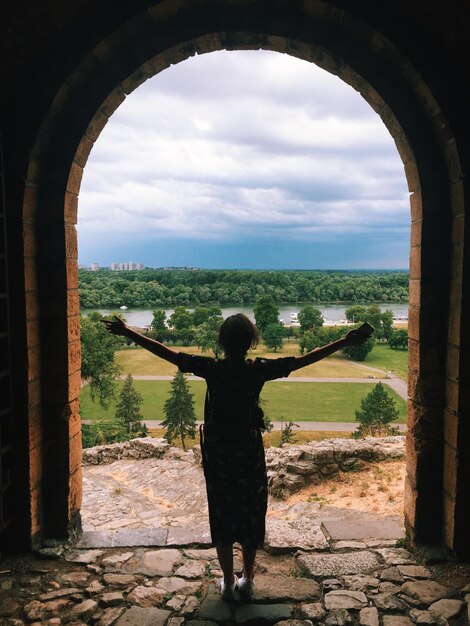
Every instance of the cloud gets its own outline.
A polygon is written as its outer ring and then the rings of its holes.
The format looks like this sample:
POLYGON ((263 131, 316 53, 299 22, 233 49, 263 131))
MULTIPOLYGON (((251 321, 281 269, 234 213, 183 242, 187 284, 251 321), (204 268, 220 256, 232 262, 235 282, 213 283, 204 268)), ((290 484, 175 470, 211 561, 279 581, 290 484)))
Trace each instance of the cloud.
MULTIPOLYGON (((381 120, 353 89, 310 63, 272 52, 216 52, 196 57, 165 70, 132 93, 111 118, 94 147, 85 170, 79 202, 79 233, 81 262, 90 242, 105 234, 108 241, 121 240, 122 235, 144 241, 160 241, 170 237, 174 241, 237 243, 241 252, 243 241, 270 241, 274 259, 279 242, 314 242, 326 237, 364 235, 383 238, 382 243, 400 238, 407 250, 409 233, 409 206, 403 168, 392 139, 381 120)), ((117 244, 109 261, 118 259, 123 243, 117 244)))

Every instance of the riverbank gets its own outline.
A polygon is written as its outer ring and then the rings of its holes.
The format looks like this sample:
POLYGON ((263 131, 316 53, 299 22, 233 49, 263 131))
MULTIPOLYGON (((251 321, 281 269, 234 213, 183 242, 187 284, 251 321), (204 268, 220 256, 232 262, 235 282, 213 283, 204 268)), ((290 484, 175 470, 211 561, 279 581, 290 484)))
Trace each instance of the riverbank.
MULTIPOLYGON (((383 310, 388 309, 392 310, 395 319, 399 322, 406 323, 408 315, 408 302, 398 302, 394 303, 386 302, 373 303, 369 302, 348 302, 344 303, 322 303, 313 305, 320 309, 325 320, 325 325, 335 325, 345 318, 345 309, 353 304, 368 306, 377 306, 383 310)), ((153 320, 153 309, 134 308, 130 307, 123 310, 117 308, 95 308, 91 309, 81 308, 81 315, 87 315, 93 311, 97 311, 103 315, 118 313, 124 317, 130 325, 140 328, 148 327, 153 320)), ((279 304, 279 317, 285 325, 289 325, 293 315, 297 315, 307 303, 279 304)), ((253 304, 248 305, 237 305, 221 307, 223 317, 225 318, 236 313, 244 313, 254 322, 253 304)), ((167 319, 174 312, 174 308, 166 307, 154 307, 164 309, 167 319)), ((192 312, 197 305, 187 305, 188 310, 192 312)))

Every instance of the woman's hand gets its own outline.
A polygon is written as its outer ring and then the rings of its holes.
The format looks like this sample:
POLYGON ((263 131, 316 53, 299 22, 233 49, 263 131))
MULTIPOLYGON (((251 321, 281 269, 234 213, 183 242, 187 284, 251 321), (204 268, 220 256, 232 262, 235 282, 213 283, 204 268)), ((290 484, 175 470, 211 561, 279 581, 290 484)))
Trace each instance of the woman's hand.
POLYGON ((126 336, 129 330, 127 326, 124 321, 119 318, 114 314, 114 320, 101 320, 105 325, 107 330, 112 334, 120 336, 126 336))
POLYGON ((366 342, 369 336, 363 333, 361 333, 356 330, 350 330, 344 338, 348 346, 357 346, 361 345, 366 342))

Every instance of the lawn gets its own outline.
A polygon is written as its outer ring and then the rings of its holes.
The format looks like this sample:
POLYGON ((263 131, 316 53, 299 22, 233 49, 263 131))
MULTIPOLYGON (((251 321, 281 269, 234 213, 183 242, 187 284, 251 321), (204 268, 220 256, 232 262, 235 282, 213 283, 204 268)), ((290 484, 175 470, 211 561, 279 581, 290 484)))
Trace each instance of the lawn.
POLYGON ((385 371, 391 371, 399 377, 406 380, 408 375, 408 351, 398 350, 393 350, 386 344, 377 344, 369 354, 364 362, 364 365, 384 370, 385 371))
MULTIPOLYGON (((121 367, 123 376, 130 373, 134 376, 138 375, 167 376, 174 376, 177 367, 157 357, 140 348, 117 351, 115 355, 116 363, 121 367)), ((291 377, 344 378, 352 377, 357 378, 366 378, 371 374, 363 368, 340 355, 333 355, 319 362, 291 373, 291 377)), ((249 354, 251 358, 261 357, 274 358, 281 356, 299 356, 298 344, 294 342, 286 342, 282 350, 277 353, 269 352, 263 344, 249 354)), ((194 354, 201 354, 196 346, 189 347, 179 347, 174 349, 194 354)), ((206 356, 213 356, 212 352, 207 352, 206 356)))
MULTIPOLYGON (((268 382, 262 391, 262 397, 266 402, 263 406, 266 414, 274 421, 297 421, 354 422, 355 410, 359 408, 361 400, 374 386, 369 383, 318 383, 284 382, 268 382)), ((143 397, 142 414, 146 420, 160 420, 164 418, 163 406, 170 390, 170 381, 149 381, 137 380, 133 383, 143 397)), ((104 419, 113 419, 114 413, 113 404, 107 412, 91 401, 88 387, 83 387, 81 395, 81 416, 83 420, 104 419)), ((206 386, 203 381, 188 381, 194 395, 196 416, 198 420, 203 420, 203 405, 206 386)), ((400 414, 399 422, 404 423, 406 415, 406 404, 393 390, 386 388, 396 401, 400 414)), ((119 382, 119 388, 123 382, 119 382)))

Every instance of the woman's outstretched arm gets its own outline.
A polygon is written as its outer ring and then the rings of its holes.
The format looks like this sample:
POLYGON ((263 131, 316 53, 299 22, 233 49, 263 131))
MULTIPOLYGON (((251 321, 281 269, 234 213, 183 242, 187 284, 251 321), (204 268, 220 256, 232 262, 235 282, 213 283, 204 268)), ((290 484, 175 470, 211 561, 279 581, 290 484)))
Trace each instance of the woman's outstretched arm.
POLYGON ((362 344, 367 340, 367 336, 354 330, 347 333, 343 338, 315 349, 301 356, 295 358, 292 370, 296 370, 316 362, 326 357, 347 346, 357 346, 362 344))
POLYGON ((113 320, 102 320, 109 332, 115 335, 123 336, 131 340, 135 343, 159 357, 176 365, 177 364, 178 352, 169 348, 163 344, 157 341, 147 337, 131 329, 121 320, 117 317, 113 320))

